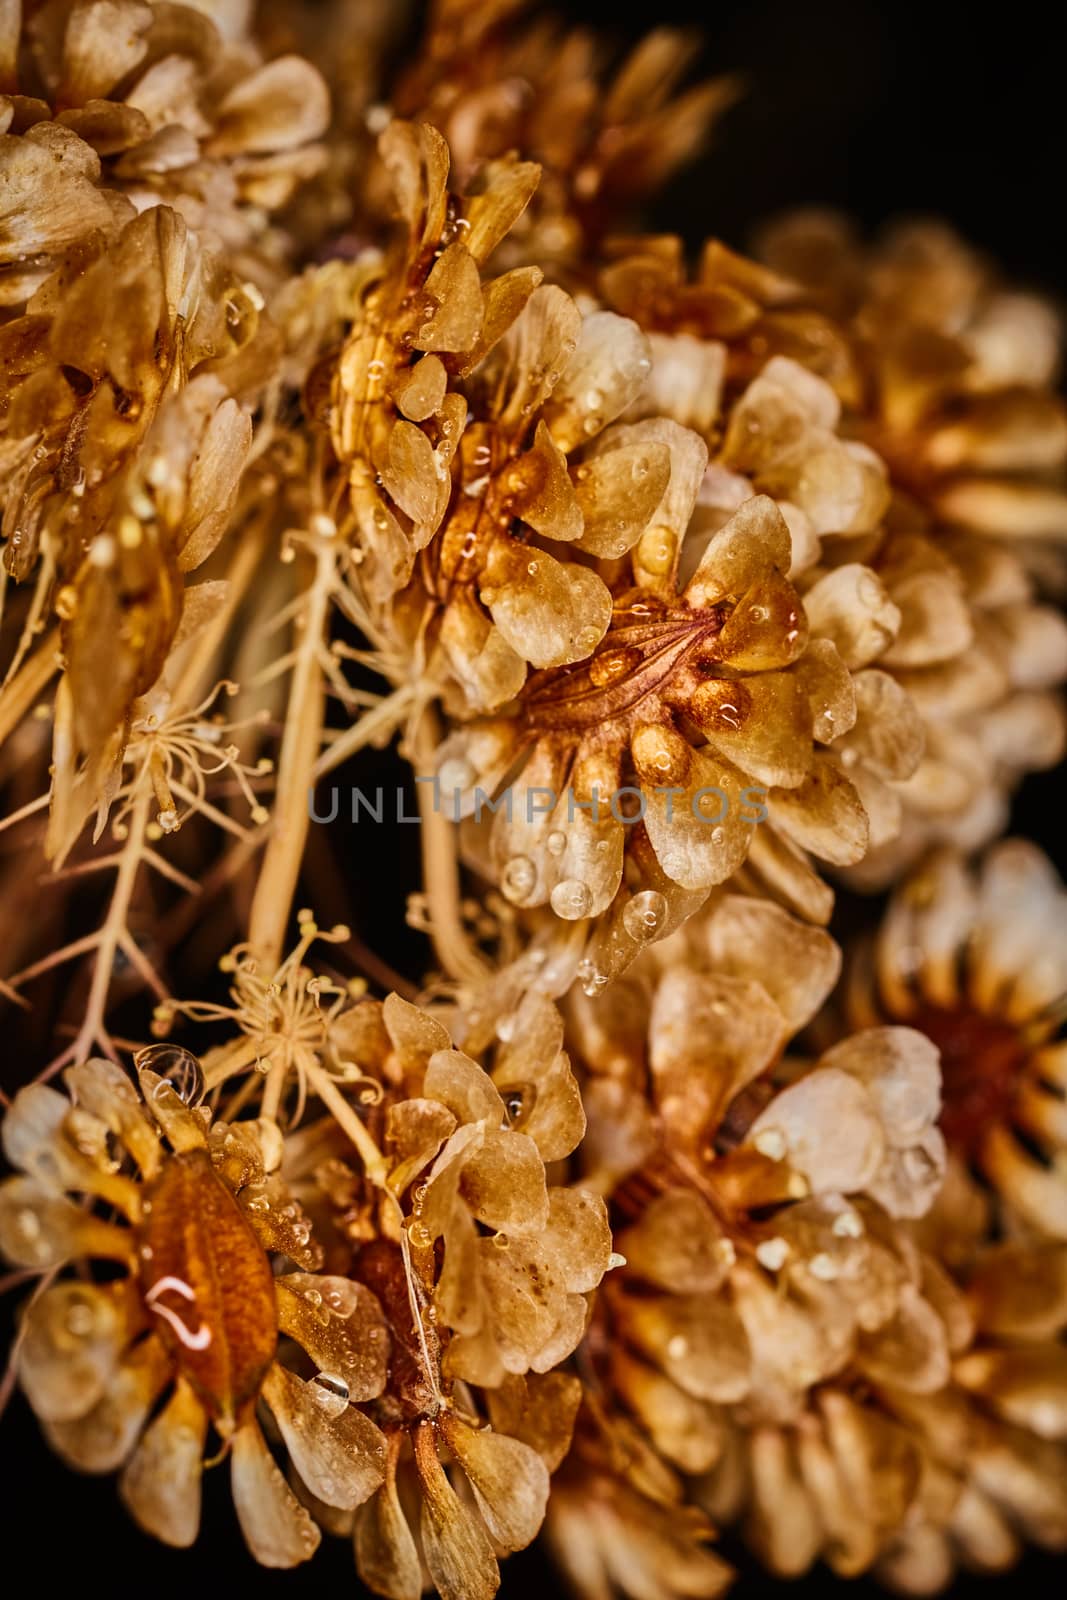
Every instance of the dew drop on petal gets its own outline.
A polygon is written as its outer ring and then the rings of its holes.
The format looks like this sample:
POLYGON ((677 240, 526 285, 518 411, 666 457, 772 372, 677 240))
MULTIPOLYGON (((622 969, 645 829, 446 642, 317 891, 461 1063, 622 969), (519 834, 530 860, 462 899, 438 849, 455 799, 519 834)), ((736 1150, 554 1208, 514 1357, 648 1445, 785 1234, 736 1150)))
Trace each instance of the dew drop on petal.
POLYGON ((312 1382, 315 1402, 328 1417, 334 1418, 340 1416, 347 1408, 349 1401, 349 1386, 345 1379, 336 1374, 328 1372, 319 1372, 312 1382))
POLYGON ((146 1068, 164 1081, 155 1088, 156 1095, 165 1095, 169 1087, 188 1106, 198 1106, 205 1095, 205 1084, 200 1062, 190 1051, 181 1046, 165 1043, 145 1047, 135 1053, 134 1062, 137 1069, 146 1068))
POLYGON ((537 872, 533 861, 525 855, 516 855, 509 858, 505 864, 502 876, 502 888, 506 897, 513 902, 518 903, 524 900, 534 888, 537 880, 537 872))
POLYGON ((566 836, 561 830, 554 830, 548 835, 546 843, 549 851, 552 855, 558 856, 562 855, 566 847, 566 836))
POLYGON ((644 890, 634 895, 626 905, 623 914, 624 926, 630 937, 640 942, 644 942, 654 938, 666 919, 668 907, 665 897, 656 890, 644 890))
POLYGON ((500 1091, 503 1100, 505 1112, 504 1127, 517 1130, 529 1119, 537 1098, 536 1084, 528 1083, 521 1083, 500 1091))
POLYGON ((587 915, 592 904, 592 895, 587 885, 577 879, 565 879, 555 885, 551 892, 550 901, 553 911, 559 916, 567 920, 578 920, 587 915))

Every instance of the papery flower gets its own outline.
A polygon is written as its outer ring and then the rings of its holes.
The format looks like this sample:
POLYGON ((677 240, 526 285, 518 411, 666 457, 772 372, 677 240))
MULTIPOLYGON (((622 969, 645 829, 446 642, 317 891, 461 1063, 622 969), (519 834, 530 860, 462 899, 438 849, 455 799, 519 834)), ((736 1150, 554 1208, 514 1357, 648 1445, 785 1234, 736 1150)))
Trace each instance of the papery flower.
MULTIPOLYGON (((921 728, 906 696, 874 666, 898 619, 878 578, 856 564, 841 585, 819 580, 810 586, 812 624, 789 573, 795 554, 789 526, 773 500, 744 485, 728 509, 693 513, 705 476, 706 448, 693 433, 658 419, 612 428, 578 470, 602 494, 638 469, 632 507, 657 500, 631 556, 632 585, 617 567, 610 629, 585 662, 532 676, 507 716, 458 728, 437 752, 441 800, 457 817, 494 810, 488 842, 471 842, 472 861, 520 908, 549 904, 564 922, 600 918, 586 954, 588 981, 602 987, 648 940, 670 930, 747 860, 773 892, 815 920, 827 920, 833 897, 808 863, 806 852, 838 866, 861 860, 872 838, 892 833, 893 811, 879 806, 884 776, 911 773, 921 753, 921 728), (658 475, 663 451, 669 451, 669 479, 658 475)), ((785 361, 802 386, 817 381, 785 361)))
POLYGON ((879 1020, 905 1023, 927 1033, 942 1053, 945 1104, 941 1124, 950 1152, 952 1180, 945 1200, 958 1210, 960 1227, 1015 1232, 1021 1227, 1038 1235, 1067 1239, 1067 1142, 1062 1099, 1067 1082, 1067 1051, 1062 1041, 1063 997, 1067 989, 1067 948, 1063 936, 1066 893, 1052 866, 1035 846, 1013 839, 994 846, 974 869, 953 851, 938 852, 900 886, 893 898, 873 948, 857 947, 844 999, 853 1025, 879 1020))
MULTIPOLYGON (((497 346, 472 375, 467 387, 472 412, 455 462, 448 510, 422 564, 430 619, 424 621, 462 692, 459 710, 492 710, 520 692, 529 668, 562 667, 591 656, 609 628, 613 597, 590 557, 625 554, 645 533, 675 471, 686 472, 682 431, 662 437, 654 425, 636 428, 617 451, 592 459, 582 449, 597 439, 609 453, 613 436, 602 432, 639 392, 650 368, 646 343, 634 324, 607 312, 582 316, 571 298, 554 286, 538 287, 497 346)), ((423 596, 418 589, 404 601, 412 609, 423 596)))
POLYGON ((627 217, 632 207, 667 181, 676 169, 698 154, 715 119, 734 100, 734 86, 726 79, 680 87, 699 47, 693 35, 666 26, 653 31, 611 69, 593 33, 550 19, 525 20, 526 0, 437 0, 415 59, 400 76, 392 97, 399 114, 434 122, 447 136, 464 175, 517 149, 543 165, 545 177, 533 206, 504 252, 511 259, 554 264, 555 271, 583 270, 582 258, 627 217))
MULTIPOLYGON (((343 1509, 364 1501, 384 1479, 385 1443, 378 1429, 350 1402, 371 1400, 385 1385, 389 1338, 376 1299, 364 1286, 315 1273, 322 1255, 276 1173, 283 1152, 276 1128, 262 1121, 227 1124, 186 1103, 173 1082, 144 1065, 139 1072, 144 1101, 118 1066, 93 1059, 64 1074, 73 1100, 41 1084, 21 1090, 3 1124, 4 1153, 20 1173, 0 1187, 0 1248, 12 1263, 46 1274, 103 1261, 124 1270, 96 1281, 87 1272, 44 1286, 27 1307, 18 1342, 18 1377, 53 1446, 70 1465, 96 1474, 122 1469, 119 1492, 141 1528, 171 1545, 189 1546, 199 1530, 202 1465, 210 1428, 230 1457, 234 1504, 249 1550, 263 1565, 291 1567, 315 1553, 319 1532, 277 1468, 256 1416, 261 1403, 269 1409, 297 1474, 322 1498, 343 1509), (300 1345, 313 1373, 309 1381, 278 1358, 281 1334, 300 1345), (270 1252, 301 1269, 274 1277, 270 1252)), ((191 1099, 203 1085, 194 1058, 162 1046, 143 1058, 168 1067, 191 1099)))
MULTIPOLYGON (((839 1570, 855 1572, 872 1563, 913 1502, 919 1479, 919 1447, 891 1454, 892 1425, 863 1411, 851 1391, 885 1380, 924 1395, 949 1379, 950 1343, 938 1314, 940 1278, 931 1278, 903 1226, 929 1209, 943 1174, 937 1053, 921 1035, 905 1027, 859 1030, 812 1064, 781 1057, 792 1033, 809 1019, 835 980, 836 953, 830 939, 766 902, 726 895, 645 956, 616 984, 614 1003, 572 999, 572 1041, 590 1122, 582 1156, 588 1177, 610 1197, 617 1251, 625 1260, 602 1285, 586 1344, 588 1409, 579 1442, 603 1475, 612 1461, 650 1501, 661 1530, 672 1512, 680 1549, 695 1507, 716 1520, 748 1514, 748 1533, 775 1571, 801 1571, 820 1549, 839 1570), (806 1526, 773 1474, 774 1453, 804 1440, 818 1492, 806 1526), (834 1425, 832 1438, 820 1440, 815 1423, 821 1406, 834 1425), (843 1510, 847 1486, 869 1497, 843 1510), (848 1556, 833 1545, 838 1529, 852 1541, 848 1556)), ((665 1566, 660 1594, 686 1593, 685 1564, 676 1553, 676 1579, 665 1566)), ((595 1562, 583 1573, 571 1560, 581 1593, 595 1594, 595 1562)), ((695 1594, 715 1593, 715 1573, 706 1569, 695 1594)))
MULTIPOLYGON (((695 531, 755 488, 774 495, 790 527, 794 546, 793 575, 802 591, 815 630, 831 638, 852 670, 875 666, 881 675, 860 697, 859 728, 840 748, 863 795, 871 825, 869 851, 845 878, 859 885, 879 888, 936 841, 977 847, 1003 826, 1009 791, 1023 772, 1055 764, 1065 744, 1064 713, 1055 689, 1067 678, 1067 627, 1052 608, 1035 605, 1032 586, 1015 551, 956 528, 899 459, 899 448, 921 448, 909 434, 895 444, 871 417, 880 392, 867 367, 888 364, 906 312, 895 277, 875 274, 874 305, 860 308, 853 324, 833 322, 834 296, 782 247, 783 266, 798 266, 798 279, 783 278, 710 242, 693 282, 684 279, 677 240, 622 241, 624 256, 601 273, 601 290, 611 304, 634 315, 650 335, 654 368, 637 409, 664 413, 706 435, 713 452, 694 518, 695 531), (876 694, 880 703, 906 695, 921 719, 922 760, 914 730, 910 753, 891 762, 864 714, 876 694), (869 625, 862 630, 839 615, 843 600, 854 610, 862 562, 871 599, 869 625)), ((945 431, 955 426, 953 405, 930 375, 926 403, 943 406, 945 431)), ((1059 402, 1046 392, 1044 431, 1053 439, 1059 402)), ((915 317, 938 314, 919 302, 920 271, 906 280, 916 299, 915 317)), ((933 333, 913 330, 917 352, 933 333)))
MULTIPOLYGON (((959 1566, 978 1572, 1004 1571, 1020 1559, 1025 1542, 1061 1552, 1067 1545, 1067 1362, 1063 1337, 1067 1322, 1067 1248, 1037 1241, 980 1248, 956 1274, 966 1296, 958 1304, 952 1385, 934 1396, 907 1394, 889 1389, 881 1396, 888 1411, 919 1443, 923 1459, 923 1481, 917 1501, 879 1561, 878 1574, 891 1586, 906 1593, 929 1594, 949 1586, 959 1566)), ((949 1249, 959 1247, 948 1232, 949 1249)))
POLYGON ((466 423, 467 403, 455 389, 455 377, 471 369, 504 332, 541 280, 538 268, 511 273, 482 285, 482 264, 524 208, 538 181, 538 168, 533 163, 511 163, 462 200, 449 193, 449 147, 433 126, 395 121, 382 136, 379 148, 392 182, 400 235, 390 253, 368 252, 353 265, 356 314, 339 352, 332 352, 310 374, 307 397, 309 408, 329 432, 336 483, 328 498, 342 532, 356 542, 369 563, 366 584, 372 598, 381 606, 409 579, 415 557, 441 524, 452 488, 448 469, 466 423))
POLYGON ((1013 290, 948 228, 930 222, 899 225, 873 247, 865 247, 843 219, 823 213, 800 213, 763 231, 763 253, 774 267, 805 283, 811 296, 844 322, 856 349, 863 384, 856 424, 889 464, 894 483, 928 510, 937 525, 975 539, 1003 540, 1043 565, 1062 538, 1067 509, 1062 480, 1067 454, 1067 412, 1053 388, 1060 362, 1062 334, 1055 311, 1037 296, 1013 290))
POLYGON ((245 30, 228 27, 206 7, 152 4, 145 0, 57 0, 33 10, 20 27, 18 6, 6 12, 0 56, 11 61, 3 155, 13 177, 7 193, 0 299, 8 305, 27 299, 63 259, 95 230, 115 234, 134 214, 164 202, 179 212, 206 244, 242 260, 247 269, 265 278, 285 260, 286 240, 270 226, 270 217, 321 164, 322 153, 312 142, 324 133, 329 119, 328 95, 321 77, 309 63, 293 54, 265 63, 245 30))
POLYGON ((261 348, 248 352, 256 333, 258 301, 200 248, 175 212, 160 206, 130 222, 110 245, 99 236, 83 247, 77 268, 61 269, 36 292, 25 315, 6 324, 0 338, 13 358, 5 363, 4 560, 11 577, 37 580, 22 612, 22 631, 9 669, 12 675, 34 645, 50 606, 58 613, 65 671, 57 692, 51 854, 63 855, 88 811, 115 781, 135 702, 157 681, 185 623, 186 637, 207 619, 219 588, 194 593, 186 614, 184 573, 203 563, 224 533, 250 443, 250 421, 232 391, 253 392, 263 376, 261 348))
POLYGON ((384 1308, 395 1349, 386 1391, 371 1411, 389 1441, 385 1484, 353 1522, 357 1564, 364 1582, 394 1600, 415 1600, 424 1584, 415 1533, 429 1577, 446 1600, 491 1596, 497 1587, 497 1555, 529 1544, 543 1521, 550 1472, 566 1450, 578 1398, 577 1380, 553 1370, 574 1350, 586 1327, 589 1297, 609 1264, 611 1241, 603 1201, 587 1190, 546 1184, 545 1164, 570 1154, 585 1129, 581 1104, 562 1044, 562 1022, 549 1001, 530 995, 514 1015, 489 1074, 453 1046, 442 1021, 392 995, 381 1005, 366 1000, 343 1016, 347 1049, 382 1092, 367 1105, 366 1128, 382 1155, 362 1176, 336 1156, 318 1169, 336 1229, 351 1242, 350 1276, 372 1289, 384 1308), (474 1495, 454 1490, 462 1474, 474 1495))

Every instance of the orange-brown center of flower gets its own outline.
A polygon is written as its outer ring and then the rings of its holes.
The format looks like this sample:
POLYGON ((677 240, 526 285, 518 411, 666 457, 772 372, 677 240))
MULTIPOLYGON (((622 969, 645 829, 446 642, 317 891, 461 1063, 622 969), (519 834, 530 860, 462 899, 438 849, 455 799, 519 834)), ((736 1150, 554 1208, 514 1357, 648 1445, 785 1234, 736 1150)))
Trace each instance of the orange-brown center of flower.
POLYGON ((270 1264, 250 1225, 204 1151, 194 1150, 171 1156, 147 1191, 137 1235, 140 1283, 149 1320, 172 1354, 177 1370, 190 1382, 220 1432, 226 1437, 253 1406, 263 1378, 274 1357, 277 1337, 274 1285, 270 1264))
POLYGON ((727 605, 692 608, 684 604, 668 607, 654 597, 639 595, 616 607, 610 628, 591 658, 572 666, 550 669, 532 676, 524 691, 525 722, 532 732, 555 731, 584 732, 635 710, 649 695, 663 692, 685 663, 713 672, 719 670, 707 655, 707 647, 714 644, 730 612, 727 605))
POLYGON ((1027 1049, 1016 1027, 966 1007, 950 1009, 926 1007, 908 1021, 925 1034, 938 1046, 941 1056, 944 1103, 939 1126, 951 1147, 966 1155, 977 1150, 988 1127, 1010 1119, 1020 1077, 1026 1063, 1027 1049))

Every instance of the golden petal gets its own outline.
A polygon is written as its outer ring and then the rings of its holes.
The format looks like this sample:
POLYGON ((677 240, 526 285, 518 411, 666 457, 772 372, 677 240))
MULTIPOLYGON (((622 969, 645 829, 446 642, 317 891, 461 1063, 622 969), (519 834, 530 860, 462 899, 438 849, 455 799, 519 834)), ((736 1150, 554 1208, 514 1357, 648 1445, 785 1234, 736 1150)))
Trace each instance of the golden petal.
POLYGON ((489 1429, 474 1429, 452 1414, 442 1413, 441 1432, 451 1452, 459 1462, 473 1490, 476 1502, 491 1536, 497 1544, 510 1551, 524 1548, 536 1537, 544 1519, 549 1489, 549 1473, 542 1459, 529 1445, 489 1429))
POLYGON ((364 1285, 343 1277, 317 1274, 287 1273, 275 1278, 279 1330, 296 1341, 321 1371, 337 1377, 346 1387, 352 1404, 377 1398, 385 1388, 389 1355, 389 1339, 384 1316, 376 1297, 364 1285))
POLYGON ((640 391, 652 366, 647 339, 635 322, 609 311, 598 311, 584 317, 577 346, 545 408, 545 418, 558 446, 566 454, 596 435, 623 412, 640 391))
POLYGON ((307 1383, 279 1364, 273 1365, 264 1382, 263 1395, 274 1416, 295 1469, 312 1493, 326 1504, 348 1510, 362 1503, 379 1488, 384 1478, 385 1440, 378 1428, 352 1404, 336 1411, 337 1395, 317 1378, 307 1383))
POLYGON ((297 1501, 269 1452, 257 1424, 252 1421, 235 1431, 231 1446, 231 1483, 235 1507, 244 1538, 255 1560, 266 1567, 291 1568, 312 1557, 322 1537, 307 1511, 297 1501))
POLYGON ((187 1548, 195 1542, 200 1525, 202 1460, 207 1430, 207 1416, 188 1385, 179 1380, 167 1405, 145 1431, 121 1476, 119 1486, 121 1498, 141 1529, 172 1547, 187 1548))
POLYGON ((106 1473, 116 1470, 128 1457, 155 1403, 171 1376, 171 1362, 161 1342, 152 1335, 131 1348, 119 1365, 100 1400, 83 1416, 67 1421, 45 1422, 44 1428, 51 1445, 68 1464, 84 1472, 106 1473))
POLYGON ((442 1600, 492 1600, 499 1586, 499 1572, 492 1545, 481 1518, 459 1500, 438 1460, 433 1426, 424 1422, 419 1425, 415 1434, 416 1463, 423 1492, 420 1530, 424 1557, 432 1580, 442 1600))
POLYGON ((589 656, 606 633, 611 618, 612 598, 602 578, 586 566, 558 561, 543 551, 521 546, 508 538, 494 541, 482 581, 481 598, 507 644, 523 659, 540 668, 566 665, 589 656))

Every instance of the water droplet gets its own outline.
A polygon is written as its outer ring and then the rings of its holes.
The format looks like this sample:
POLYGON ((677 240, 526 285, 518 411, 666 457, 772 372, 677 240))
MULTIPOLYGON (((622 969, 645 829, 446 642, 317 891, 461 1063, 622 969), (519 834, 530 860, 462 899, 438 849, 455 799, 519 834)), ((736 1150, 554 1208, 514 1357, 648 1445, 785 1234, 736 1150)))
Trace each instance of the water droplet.
POLYGON ((838 1277, 839 1273, 838 1267, 832 1256, 825 1252, 819 1252, 809 1261, 809 1269, 812 1275, 822 1281, 832 1281, 838 1277))
POLYGON ((716 846, 721 846, 724 842, 726 838, 726 833, 724 828, 719 826, 713 828, 711 834, 711 841, 716 846))
POLYGON ((508 859, 503 870, 501 887, 506 897, 514 903, 520 903, 527 898, 534 888, 537 880, 537 872, 534 862, 526 855, 516 855, 508 859))
POLYGON ((753 605, 749 607, 748 614, 751 621, 755 623, 762 623, 768 620, 769 612, 767 607, 762 605, 753 605))
POLYGON ((685 1359, 689 1351, 689 1342, 683 1335, 675 1335, 667 1342, 667 1354, 672 1361, 680 1361, 685 1359))
POLYGON ((562 855, 566 847, 566 836, 561 830, 554 830, 548 836, 546 842, 547 848, 551 854, 558 856, 562 855))
MULTIPOLYGON (((135 1052, 134 1063, 138 1069, 145 1068, 161 1078, 187 1106, 195 1107, 201 1103, 205 1093, 205 1083, 199 1060, 188 1050, 178 1045, 159 1043, 135 1052)), ((164 1087, 160 1084, 156 1090, 157 1096, 164 1087)))
POLYGON ((780 1236, 776 1236, 760 1243, 757 1247, 755 1252, 757 1261, 769 1271, 777 1272, 783 1267, 790 1253, 790 1247, 786 1239, 780 1236))
POLYGON ((527 565, 527 572, 531 577, 536 575, 539 569, 538 564, 536 560, 531 560, 527 565))
POLYGON ((665 922, 668 909, 666 898, 656 890, 644 890, 634 895, 625 906, 623 913, 623 921, 625 929, 633 939, 642 942, 652 939, 665 922))
POLYGON ((522 1127, 529 1119, 537 1098, 536 1084, 522 1083, 499 1090, 504 1104, 505 1116, 503 1126, 516 1130, 522 1127))
POLYGON ((339 1416, 347 1409, 349 1402, 349 1385, 342 1376, 329 1372, 319 1372, 312 1381, 312 1388, 317 1405, 328 1417, 335 1418, 339 1416))
POLYGON ((87 1299, 75 1299, 67 1309, 65 1320, 67 1330, 77 1338, 85 1338, 92 1334, 96 1326, 97 1319, 95 1310, 91 1302, 87 1299))
POLYGON ((588 915, 592 902, 592 895, 589 886, 577 879, 565 879, 555 885, 551 892, 550 901, 553 911, 559 916, 567 920, 578 920, 588 915))

